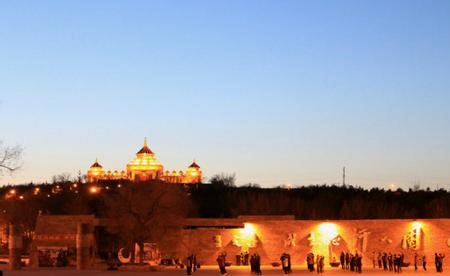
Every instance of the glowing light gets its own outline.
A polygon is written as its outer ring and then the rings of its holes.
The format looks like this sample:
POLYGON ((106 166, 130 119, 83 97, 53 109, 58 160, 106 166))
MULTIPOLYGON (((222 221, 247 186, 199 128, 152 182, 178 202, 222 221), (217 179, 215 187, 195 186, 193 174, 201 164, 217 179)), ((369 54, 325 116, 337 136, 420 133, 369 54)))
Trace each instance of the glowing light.
POLYGON ((337 227, 336 224, 332 223, 322 223, 318 226, 318 230, 321 237, 324 242, 329 242, 338 235, 337 227))
POLYGON ((19 199, 23 200, 24 198, 22 194, 20 197, 19 195, 19 199))
POLYGON ((8 192, 12 195, 15 195, 16 194, 16 190, 14 189, 13 189, 8 192))
POLYGON ((248 223, 244 223, 244 228, 238 230, 238 233, 233 236, 233 244, 239 247, 241 247, 241 250, 246 251, 256 246, 256 230, 254 226, 252 224, 248 223))
POLYGON ((423 226, 421 222, 418 222, 416 221, 411 224, 411 228, 414 230, 419 230, 423 228, 423 226))
POLYGON ((246 236, 250 236, 254 235, 256 231, 255 230, 254 226, 252 224, 248 223, 244 223, 244 227, 241 232, 242 234, 246 236))
POLYGON ((95 194, 99 192, 99 188, 94 186, 92 187, 90 187, 89 191, 91 194, 95 194))

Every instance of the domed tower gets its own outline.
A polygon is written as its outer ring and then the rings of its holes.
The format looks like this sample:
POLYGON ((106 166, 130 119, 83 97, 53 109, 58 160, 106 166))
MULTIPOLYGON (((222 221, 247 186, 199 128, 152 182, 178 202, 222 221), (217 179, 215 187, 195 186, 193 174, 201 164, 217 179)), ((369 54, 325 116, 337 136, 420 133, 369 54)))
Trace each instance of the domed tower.
POLYGON ((92 164, 88 170, 87 174, 87 178, 88 182, 94 182, 98 180, 98 179, 102 179, 104 177, 105 173, 102 166, 99 164, 97 158, 95 162, 95 163, 92 164))
POLYGON ((127 175, 130 180, 134 180, 143 181, 154 179, 160 179, 163 175, 163 167, 161 163, 155 158, 155 155, 148 146, 147 142, 147 138, 145 138, 143 147, 136 153, 136 157, 127 164, 127 175))
POLYGON ((200 167, 194 160, 192 164, 187 168, 186 173, 184 179, 185 181, 183 182, 191 184, 197 183, 201 183, 202 179, 202 172, 200 167))

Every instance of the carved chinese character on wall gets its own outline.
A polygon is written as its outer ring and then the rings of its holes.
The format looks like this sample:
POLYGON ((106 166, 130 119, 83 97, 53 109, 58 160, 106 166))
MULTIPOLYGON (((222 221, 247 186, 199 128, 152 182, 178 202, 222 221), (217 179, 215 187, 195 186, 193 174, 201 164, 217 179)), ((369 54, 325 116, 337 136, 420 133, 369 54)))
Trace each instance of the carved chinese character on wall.
POLYGON ((216 248, 221 248, 222 246, 222 236, 220 235, 215 235, 213 238, 214 243, 216 248))
POLYGON ((382 237, 384 238, 379 239, 380 242, 388 244, 392 244, 392 239, 391 239, 387 236, 382 237))
POLYGON ((366 229, 355 229, 355 247, 357 251, 362 252, 366 252, 368 240, 368 237, 371 232, 370 232, 366 229))
POLYGON ((403 236, 402 243, 402 248, 405 249, 409 249, 414 250, 416 251, 421 249, 422 233, 422 228, 417 226, 418 227, 413 226, 409 232, 405 235, 403 236))
POLYGON ((296 245, 296 235, 298 234, 294 233, 288 233, 286 238, 284 242, 285 246, 288 247, 295 247, 296 245))
POLYGON ((316 242, 314 232, 311 232, 308 236, 308 238, 307 238, 309 242, 309 247, 313 248, 316 242))

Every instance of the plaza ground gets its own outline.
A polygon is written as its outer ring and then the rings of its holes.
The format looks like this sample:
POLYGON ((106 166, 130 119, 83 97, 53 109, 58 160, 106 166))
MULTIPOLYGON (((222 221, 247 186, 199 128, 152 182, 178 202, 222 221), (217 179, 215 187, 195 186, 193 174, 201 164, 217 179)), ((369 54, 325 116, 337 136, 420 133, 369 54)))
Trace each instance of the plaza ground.
MULTIPOLYGON (((88 276, 92 275, 93 276, 142 276, 146 275, 163 276, 182 276, 187 274, 184 270, 172 268, 166 268, 160 271, 114 271, 100 270, 78 271, 72 268, 50 268, 31 269, 25 268, 20 271, 7 271, 6 266, 2 265, 0 268, 4 271, 4 275, 19 276, 42 276, 46 275, 57 276, 74 276, 79 275, 88 276)), ((419 270, 418 272, 414 272, 413 268, 407 268, 400 274, 395 274, 392 272, 386 272, 378 270, 368 269, 359 274, 347 271, 343 271, 339 269, 329 269, 325 271, 323 275, 336 275, 341 276, 360 275, 379 276, 388 275, 419 276, 426 275, 430 276, 437 275, 441 276, 450 274, 444 269, 444 273, 438 273, 430 270, 426 272, 419 270)), ((214 266, 208 266, 202 268, 193 274, 193 276, 210 276, 220 275, 216 267, 214 266)), ((227 276, 237 276, 252 275, 247 267, 232 267, 227 269, 227 276)), ((283 275, 281 269, 268 266, 262 268, 263 275, 273 276, 278 275, 283 275)), ((307 272, 303 267, 294 267, 292 275, 319 275, 316 273, 307 272)))

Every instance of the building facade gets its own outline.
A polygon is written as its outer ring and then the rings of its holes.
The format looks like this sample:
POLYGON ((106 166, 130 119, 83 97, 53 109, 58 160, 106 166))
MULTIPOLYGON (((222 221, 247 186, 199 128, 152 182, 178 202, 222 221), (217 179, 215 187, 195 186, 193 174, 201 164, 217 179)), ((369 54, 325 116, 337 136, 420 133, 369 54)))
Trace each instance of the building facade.
POLYGON ((172 183, 177 183, 192 184, 201 183, 202 179, 202 172, 200 166, 195 161, 184 171, 170 171, 168 170, 164 171, 163 165, 157 160, 153 151, 149 147, 147 143, 147 139, 145 138, 143 147, 137 152, 135 157, 126 165, 126 170, 118 171, 105 171, 97 159, 94 164, 91 165, 87 172, 87 178, 88 182, 95 182, 99 180, 114 180, 127 179, 133 181, 138 181, 159 180, 172 183))

